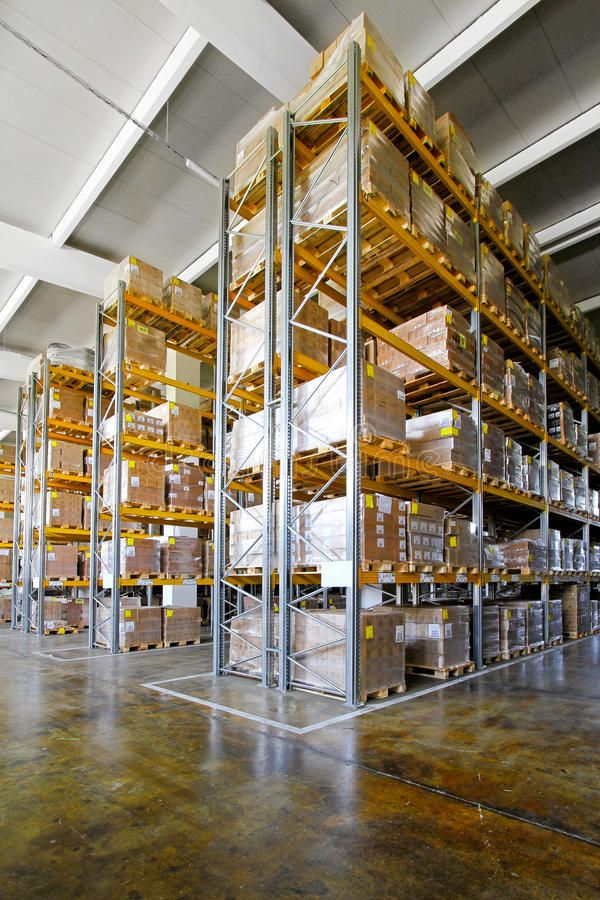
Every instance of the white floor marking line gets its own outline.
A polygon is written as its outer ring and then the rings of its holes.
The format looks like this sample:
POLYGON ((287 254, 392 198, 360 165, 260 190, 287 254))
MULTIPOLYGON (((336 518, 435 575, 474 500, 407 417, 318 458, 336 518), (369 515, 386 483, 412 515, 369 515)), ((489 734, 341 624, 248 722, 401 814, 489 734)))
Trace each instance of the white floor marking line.
MULTIPOLYGON (((73 657, 65 659, 52 655, 55 653, 64 653, 73 650, 85 649, 88 645, 64 648, 52 648, 52 650, 44 650, 32 651, 32 654, 64 663, 82 660, 99 659, 113 659, 118 658, 122 659, 134 657, 151 653, 158 653, 170 651, 177 651, 191 649, 204 649, 210 647, 212 648, 212 644, 205 644, 203 645, 187 645, 180 647, 156 648, 138 652, 113 654, 108 651, 100 654, 84 656, 73 657)), ((103 648, 95 648, 100 650, 103 648)))
POLYGON ((170 690, 159 686, 167 683, 212 675, 212 673, 204 673, 194 676, 182 676, 157 682, 142 683, 141 687, 176 697, 183 700, 264 724, 271 727, 283 729, 295 734, 302 735, 354 718, 368 714, 419 698, 511 666, 528 661, 538 659, 549 653, 575 646, 581 641, 596 636, 592 635, 568 644, 562 644, 547 648, 539 652, 522 656, 464 676, 390 698, 372 706, 368 706, 332 717, 308 726, 298 727, 287 725, 275 720, 244 712, 236 708, 226 707, 212 701, 205 700, 180 692, 170 690))

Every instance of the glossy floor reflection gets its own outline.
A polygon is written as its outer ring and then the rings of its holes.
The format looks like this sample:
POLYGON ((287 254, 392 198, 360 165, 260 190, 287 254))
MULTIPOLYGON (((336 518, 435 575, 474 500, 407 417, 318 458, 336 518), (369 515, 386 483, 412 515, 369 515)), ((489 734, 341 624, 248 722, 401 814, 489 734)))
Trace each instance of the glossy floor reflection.
POLYGON ((600 890, 600 684, 600 636, 423 697, 304 734, 290 733, 148 690, 143 684, 184 679, 210 670, 209 646, 110 657, 88 656, 81 636, 45 639, 41 653, 37 640, 4 631, 0 632, 2 783, 0 802, 3 852, 0 863, 0 897, 109 897, 113 898, 250 897, 597 897, 600 890))

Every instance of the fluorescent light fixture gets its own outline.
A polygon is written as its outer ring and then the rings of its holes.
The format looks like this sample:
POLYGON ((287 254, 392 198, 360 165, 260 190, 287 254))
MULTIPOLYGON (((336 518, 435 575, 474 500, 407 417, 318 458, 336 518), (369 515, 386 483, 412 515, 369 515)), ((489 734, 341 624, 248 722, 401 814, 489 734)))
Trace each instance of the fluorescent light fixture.
POLYGON ((540 0, 499 0, 495 4, 415 71, 415 76, 428 91, 460 66, 537 4, 540 0))
POLYGON ((190 158, 186 158, 185 162, 186 166, 190 171, 213 187, 219 188, 219 179, 217 178, 190 158))
POLYGON ((544 247, 544 253, 552 255, 594 236, 600 233, 600 224, 597 225, 579 233, 556 243, 544 247))
MULTIPOLYGON (((58 246, 63 246, 123 162, 144 133, 130 121, 127 121, 99 162, 69 207, 52 233, 52 241, 58 246)), ((132 116, 146 126, 150 124, 207 44, 207 40, 192 28, 188 28, 132 112, 132 116)))
POLYGON ((600 295, 596 295, 594 296, 578 302, 576 304, 580 309, 584 313, 593 311, 600 308, 600 295))
POLYGON ((600 128, 600 103, 576 117, 493 168, 484 173, 485 178, 496 186, 503 184, 565 149, 600 128))
POLYGON ((0 430, 0 441, 3 441, 11 432, 7 429, 2 429, 4 430, 0 430))
POLYGON ((0 333, 7 326, 12 317, 25 301, 36 284, 38 279, 31 276, 24 276, 8 298, 4 305, 0 310, 0 333))
POLYGON ((600 222, 600 203, 597 203, 554 224, 546 228, 536 232, 536 236, 542 246, 555 242, 570 235, 574 235, 582 229, 586 227, 600 222))

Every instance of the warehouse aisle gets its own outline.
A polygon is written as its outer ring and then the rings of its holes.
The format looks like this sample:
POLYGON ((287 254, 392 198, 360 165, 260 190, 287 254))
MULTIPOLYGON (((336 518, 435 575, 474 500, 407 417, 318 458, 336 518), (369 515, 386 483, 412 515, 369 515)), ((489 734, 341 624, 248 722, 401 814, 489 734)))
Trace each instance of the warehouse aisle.
MULTIPOLYGON (((3 897, 109 897, 115 898, 343 896, 348 897, 593 897, 600 888, 600 761, 600 687, 597 676, 600 659, 599 635, 433 694, 301 736, 213 712, 172 697, 162 697, 140 686, 145 682, 189 676, 210 668, 209 646, 62 662, 65 638, 49 639, 45 646, 58 658, 36 655, 36 640, 13 635, 5 628, 0 633, 3 786, 0 801, 4 837, 0 876, 3 897)), ((70 644, 85 651, 80 636, 70 644)))

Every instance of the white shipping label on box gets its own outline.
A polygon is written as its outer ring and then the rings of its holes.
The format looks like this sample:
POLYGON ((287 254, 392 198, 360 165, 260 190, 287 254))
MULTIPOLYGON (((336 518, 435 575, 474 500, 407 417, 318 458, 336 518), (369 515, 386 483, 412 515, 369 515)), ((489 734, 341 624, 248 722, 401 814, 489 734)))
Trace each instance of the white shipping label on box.
POLYGON ((130 480, 131 486, 132 487, 136 488, 140 486, 140 480, 138 476, 131 476, 130 480))
POLYGON ((436 640, 441 639, 441 629, 440 625, 436 623, 432 623, 427 626, 428 630, 427 637, 432 640, 436 640))
POLYGON ((11 551, 7 548, 0 548, 0 556, 8 556, 10 552, 11 551))
POLYGON ((127 621, 125 624, 125 630, 128 634, 135 631, 135 622, 131 621, 127 621))
POLYGON ((47 555, 47 560, 50 561, 55 561, 56 559, 56 554, 53 552, 48 552, 47 555))
POLYGON ((134 546, 128 546, 125 548, 126 552, 126 556, 130 557, 134 557, 136 554, 136 550, 134 546))
POLYGON ((54 517, 58 517, 60 514, 60 510, 57 508, 52 508, 52 516, 54 517))
POLYGON ((395 631, 395 643, 404 643, 404 625, 397 625, 395 631))
POLYGON ((444 635, 446 639, 452 638, 452 623, 450 622, 446 622, 444 626, 444 635))

